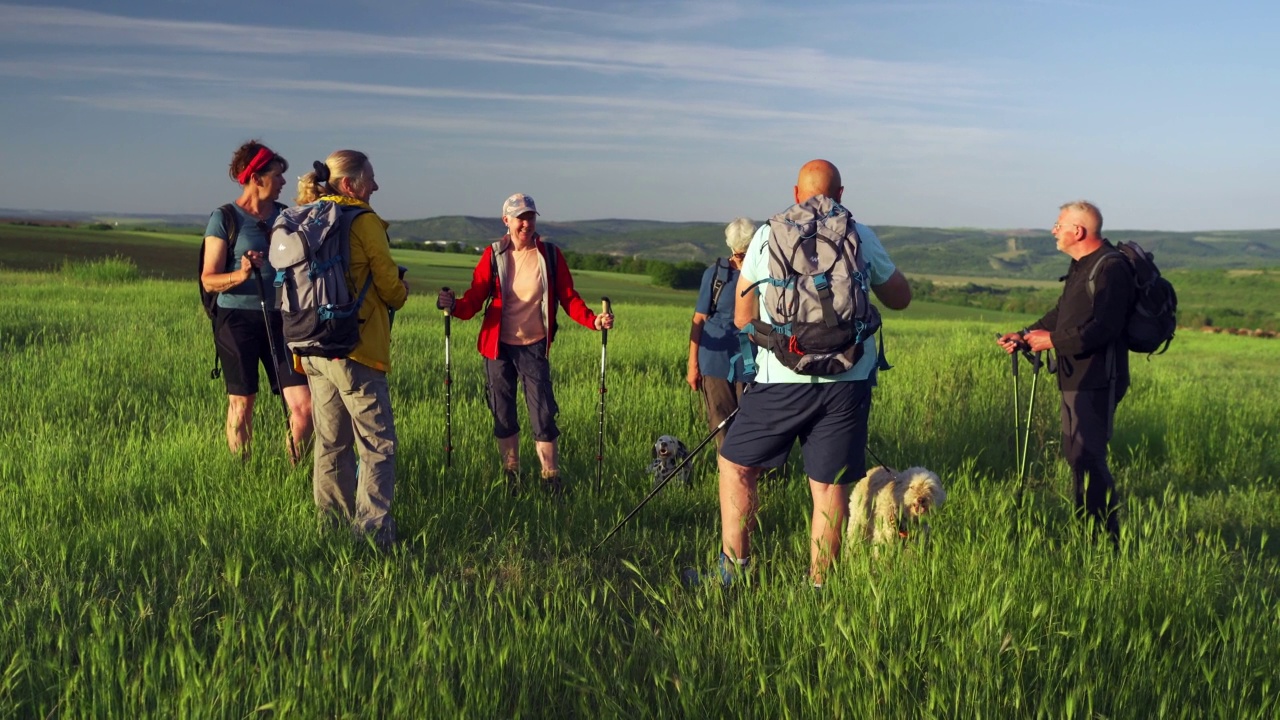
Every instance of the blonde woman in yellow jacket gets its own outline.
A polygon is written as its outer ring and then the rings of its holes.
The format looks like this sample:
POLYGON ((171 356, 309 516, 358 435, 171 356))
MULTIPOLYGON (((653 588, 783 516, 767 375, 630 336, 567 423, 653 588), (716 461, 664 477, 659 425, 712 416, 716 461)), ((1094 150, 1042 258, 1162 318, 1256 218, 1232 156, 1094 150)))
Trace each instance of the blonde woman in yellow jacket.
POLYGON ((346 279, 354 297, 371 274, 373 280, 360 309, 360 342, 346 358, 300 358, 311 388, 315 436, 313 494, 321 519, 337 526, 349 526, 358 534, 370 536, 380 548, 387 549, 395 542, 396 528, 390 508, 394 492, 397 439, 386 377, 390 370, 390 310, 403 307, 409 291, 390 255, 386 223, 368 205, 372 193, 379 189, 367 155, 353 150, 338 150, 299 179, 298 204, 323 200, 368 210, 353 219, 350 235, 350 261, 346 279))

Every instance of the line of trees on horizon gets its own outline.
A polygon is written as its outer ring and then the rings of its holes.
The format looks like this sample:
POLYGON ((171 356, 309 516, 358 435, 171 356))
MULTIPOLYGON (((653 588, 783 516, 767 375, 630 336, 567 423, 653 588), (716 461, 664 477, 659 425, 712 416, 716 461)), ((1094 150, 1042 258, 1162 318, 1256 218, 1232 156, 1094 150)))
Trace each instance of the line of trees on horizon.
MULTIPOLYGON (((585 270, 649 276, 654 285, 674 289, 698 289, 704 272, 708 265, 695 261, 673 263, 661 260, 647 259, 636 256, 620 256, 601 253, 585 253, 561 248, 568 267, 573 270, 585 270)), ((390 243, 393 248, 419 251, 479 255, 483 252, 483 247, 468 246, 461 242, 424 242, 397 240, 390 243)))

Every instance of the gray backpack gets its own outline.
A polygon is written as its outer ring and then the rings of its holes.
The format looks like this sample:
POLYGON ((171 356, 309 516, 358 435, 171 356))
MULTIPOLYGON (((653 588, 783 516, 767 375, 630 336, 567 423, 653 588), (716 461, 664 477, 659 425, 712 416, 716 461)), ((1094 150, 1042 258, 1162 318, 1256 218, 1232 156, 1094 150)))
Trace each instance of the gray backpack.
POLYGON ((868 270, 850 211, 826 196, 817 196, 796 205, 770 219, 769 276, 755 285, 765 284, 764 299, 771 323, 760 321, 742 329, 757 344, 771 351, 781 363, 798 374, 828 376, 850 370, 862 356, 864 341, 873 336, 882 323, 878 309, 870 302, 868 270))
POLYGON ((297 355, 336 358, 346 357, 360 342, 358 312, 372 281, 372 272, 367 278, 358 296, 352 299, 345 277, 350 265, 350 229, 352 221, 368 209, 341 205, 325 200, 281 211, 272 227, 269 262, 277 269, 275 280, 276 298, 282 314, 285 341, 290 350, 297 355))

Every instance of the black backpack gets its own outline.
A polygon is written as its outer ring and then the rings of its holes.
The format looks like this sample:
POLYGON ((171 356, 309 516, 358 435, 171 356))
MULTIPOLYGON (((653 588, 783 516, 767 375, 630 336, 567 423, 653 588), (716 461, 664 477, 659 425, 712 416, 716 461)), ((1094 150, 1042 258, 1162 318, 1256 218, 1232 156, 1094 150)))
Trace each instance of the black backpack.
MULTIPOLYGON (((205 240, 201 239, 197 267, 197 283, 204 312, 211 322, 211 331, 216 331, 217 300, 219 293, 206 290, 201 279, 203 271, 203 260, 205 252, 205 240)), ((229 228, 227 263, 223 269, 223 273, 229 273, 234 269, 233 264, 235 260, 233 249, 238 238, 239 226, 238 215, 233 204, 229 203, 217 208, 222 213, 224 227, 229 228)), ((220 360, 216 350, 216 341, 213 367, 210 373, 210 378, 217 380, 221 375, 220 360)))
MULTIPOLYGON (((1177 300, 1175 291, 1171 283, 1163 277, 1154 262, 1153 255, 1134 242, 1117 242, 1114 253, 1109 253, 1107 257, 1119 256, 1126 262, 1134 279, 1135 289, 1133 304, 1129 310, 1124 333, 1124 341, 1130 351, 1151 354, 1159 354, 1165 352, 1175 333, 1177 300)), ((1088 291, 1091 298, 1094 294, 1096 276, 1107 258, 1103 258, 1093 266, 1088 279, 1088 291)))

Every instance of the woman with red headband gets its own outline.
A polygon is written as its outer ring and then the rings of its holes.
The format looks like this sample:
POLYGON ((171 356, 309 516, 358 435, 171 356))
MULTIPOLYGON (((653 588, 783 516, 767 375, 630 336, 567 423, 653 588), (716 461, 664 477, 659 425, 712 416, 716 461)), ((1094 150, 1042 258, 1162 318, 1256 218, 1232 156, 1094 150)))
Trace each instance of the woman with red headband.
POLYGON ((290 435, 285 444, 292 463, 297 463, 312 433, 311 398, 305 375, 295 372, 282 335, 282 321, 273 297, 265 297, 270 328, 263 318, 260 290, 255 273, 260 273, 268 293, 275 273, 267 260, 270 229, 282 205, 276 202, 285 184, 283 174, 289 166, 286 160, 255 139, 240 146, 232 156, 228 175, 241 185, 240 198, 212 212, 205 233, 201 279, 205 291, 218 293, 214 329, 215 342, 229 399, 225 433, 230 451, 242 459, 249 458, 254 403, 258 389, 259 363, 265 366, 273 394, 282 392, 290 412, 290 435), (273 343, 278 357, 270 357, 273 343))

